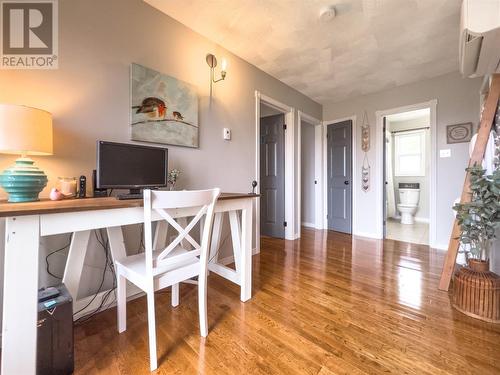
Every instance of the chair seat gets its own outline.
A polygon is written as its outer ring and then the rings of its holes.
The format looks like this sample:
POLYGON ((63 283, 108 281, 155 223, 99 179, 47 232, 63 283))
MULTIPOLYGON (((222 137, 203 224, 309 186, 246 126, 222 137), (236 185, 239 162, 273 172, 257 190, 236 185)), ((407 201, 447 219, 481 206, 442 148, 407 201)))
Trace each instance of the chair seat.
MULTIPOLYGON (((163 266, 159 265, 153 268, 153 276, 157 276, 165 273, 171 271, 197 263, 200 261, 198 257, 194 255, 189 256, 190 251, 183 248, 179 245, 172 250, 169 254, 167 260, 170 259, 174 260, 176 256, 188 254, 187 258, 183 257, 183 261, 175 261, 169 264, 163 266)), ((144 276, 146 273, 145 258, 145 253, 143 252, 130 256, 122 260, 116 262, 117 264, 140 276, 144 276)), ((162 250, 153 251, 153 261, 156 266, 158 255, 159 256, 162 250)))

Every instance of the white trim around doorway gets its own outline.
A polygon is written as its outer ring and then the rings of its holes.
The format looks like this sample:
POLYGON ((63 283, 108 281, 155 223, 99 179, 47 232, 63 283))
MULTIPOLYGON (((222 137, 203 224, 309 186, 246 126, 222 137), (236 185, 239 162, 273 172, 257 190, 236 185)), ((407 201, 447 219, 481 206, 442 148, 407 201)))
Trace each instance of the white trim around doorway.
MULTIPOLYGON (((257 182, 256 192, 260 194, 260 104, 262 103, 279 111, 285 115, 286 130, 285 135, 285 220, 287 224, 285 228, 285 239, 290 240, 295 240, 295 187, 294 140, 295 120, 294 115, 295 109, 272 98, 263 94, 257 90, 255 92, 255 129, 256 133, 255 144, 255 179, 257 182)), ((256 251, 260 253, 260 198, 256 199, 255 230, 256 251)))
POLYGON ((382 134, 383 128, 383 118, 388 115, 421 109, 430 108, 430 126, 431 150, 430 185, 430 201, 429 234, 429 246, 435 248, 438 244, 436 243, 437 235, 437 220, 436 203, 437 181, 437 117, 436 113, 437 109, 437 99, 429 101, 375 112, 376 120, 376 127, 374 130, 376 152, 376 161, 374 171, 376 196, 377 196, 376 232, 377 238, 383 238, 383 205, 384 203, 383 190, 384 183, 383 178, 383 138, 382 134))
POLYGON ((352 178, 352 211, 351 215, 352 223, 351 227, 352 235, 361 235, 357 233, 357 209, 356 211, 357 204, 356 193, 359 186, 357 171, 356 144, 357 146, 357 116, 353 115, 343 118, 323 121, 322 141, 323 147, 322 146, 323 158, 323 183, 322 187, 323 193, 323 206, 322 229, 328 229, 327 214, 328 210, 327 181, 327 141, 326 137, 327 131, 327 126, 329 125, 346 121, 352 121, 352 143, 351 152, 352 164, 351 166, 352 170, 351 174, 352 178))
MULTIPOLYGON (((322 219, 323 215, 323 194, 322 190, 323 184, 322 168, 323 158, 322 148, 323 144, 322 139, 322 131, 323 133, 322 121, 310 116, 299 110, 298 113, 298 125, 297 129, 298 135, 298 146, 297 185, 298 205, 296 211, 296 223, 300 223, 304 226, 313 227, 317 229, 323 229, 323 223, 322 219), (315 157, 315 173, 314 173, 316 182, 315 187, 315 223, 302 223, 301 212, 302 202, 302 171, 301 164, 302 160, 301 155, 302 147, 301 149, 302 135, 301 130, 302 120, 313 126, 315 130, 315 139, 314 143, 315 157)), ((300 238, 300 224, 295 235, 295 238, 300 238)))

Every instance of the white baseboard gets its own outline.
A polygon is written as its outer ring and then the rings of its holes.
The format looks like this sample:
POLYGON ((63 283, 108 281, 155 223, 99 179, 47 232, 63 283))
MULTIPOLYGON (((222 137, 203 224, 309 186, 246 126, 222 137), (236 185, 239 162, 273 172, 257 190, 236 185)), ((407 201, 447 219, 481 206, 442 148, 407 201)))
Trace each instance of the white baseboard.
MULTIPOLYGON (((429 218, 418 217, 414 217, 415 222, 426 223, 428 224, 430 222, 429 218)), ((399 215, 397 215, 389 218, 400 221, 401 220, 401 216, 399 215)))
POLYGON ((432 248, 440 250, 445 250, 445 252, 448 248, 448 244, 438 243, 433 243, 429 245, 432 248))
POLYGON ((382 239, 377 234, 368 232, 363 232, 357 231, 352 233, 353 236, 362 237, 364 237, 374 239, 382 239))
POLYGON ((306 222, 302 222, 301 225, 305 227, 314 228, 316 228, 316 225, 314 223, 306 222))
MULTIPOLYGON (((219 259, 217 263, 224 265, 228 265, 229 264, 234 263, 234 256, 232 255, 221 259, 219 259)), ((253 248, 252 251, 252 256, 257 254, 260 252, 256 249, 258 248, 253 248)))
MULTIPOLYGON (((103 297, 108 291, 107 290, 99 293, 85 310, 81 312, 74 317, 75 320, 81 317, 86 315, 96 309, 100 304, 103 297)), ((143 291, 128 281, 127 286, 127 301, 135 299, 145 295, 143 291)), ((95 295, 92 295, 75 301, 73 310, 77 311, 88 304, 92 299, 95 295)), ((230 256, 219 260, 218 263, 225 265, 230 264, 234 262, 234 256, 230 256)), ((105 308, 100 311, 116 306, 116 301, 114 301, 105 308)), ((252 249, 252 255, 255 255, 259 253, 256 247, 252 249)), ((0 336, 1 339, 1 333, 0 336)))
POLYGON ((415 217, 414 219, 416 222, 429 224, 429 218, 415 217))

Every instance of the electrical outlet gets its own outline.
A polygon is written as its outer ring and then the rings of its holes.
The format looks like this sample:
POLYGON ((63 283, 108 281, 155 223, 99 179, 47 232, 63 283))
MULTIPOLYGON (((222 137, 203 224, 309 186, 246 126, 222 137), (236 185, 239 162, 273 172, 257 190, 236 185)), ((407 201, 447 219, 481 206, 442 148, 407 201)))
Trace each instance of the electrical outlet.
POLYGON ((223 139, 226 140, 231 140, 231 130, 228 128, 224 128, 223 131, 223 139))

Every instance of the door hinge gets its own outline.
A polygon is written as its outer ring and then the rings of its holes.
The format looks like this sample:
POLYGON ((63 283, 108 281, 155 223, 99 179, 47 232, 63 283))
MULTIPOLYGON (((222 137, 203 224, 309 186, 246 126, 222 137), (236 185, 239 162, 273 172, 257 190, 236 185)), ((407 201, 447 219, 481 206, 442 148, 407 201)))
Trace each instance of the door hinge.
POLYGON ((283 223, 284 227, 287 227, 287 223, 285 220, 283 223))
POLYGON ((287 130, 287 125, 285 124, 283 124, 283 129, 286 130, 287 130))

